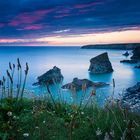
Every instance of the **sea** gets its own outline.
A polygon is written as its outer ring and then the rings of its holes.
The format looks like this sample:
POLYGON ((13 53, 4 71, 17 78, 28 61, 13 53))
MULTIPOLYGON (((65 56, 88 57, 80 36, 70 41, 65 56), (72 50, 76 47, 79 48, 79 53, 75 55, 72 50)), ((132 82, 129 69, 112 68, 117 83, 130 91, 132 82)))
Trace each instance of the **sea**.
MULTIPOLYGON (((50 87, 53 96, 57 98, 59 93, 65 102, 72 102, 72 95, 71 91, 61 89, 61 86, 70 82, 76 77, 80 79, 84 79, 85 78, 90 80, 94 82, 105 82, 111 85, 96 89, 97 101, 102 105, 108 97, 112 96, 113 90, 112 80, 115 79, 114 97, 117 98, 123 94, 127 88, 132 86, 136 84, 136 83, 140 81, 140 69, 133 68, 137 65, 135 64, 130 64, 120 63, 121 60, 126 59, 130 59, 132 53, 131 49, 129 52, 130 54, 129 58, 122 55, 126 50, 96 49, 81 49, 80 47, 68 46, 64 47, 58 46, 45 47, 39 46, 32 47, 28 46, 24 47, 25 46, 3 47, 1 45, 0 50, 0 80, 4 74, 6 78, 6 70, 9 69, 9 62, 17 64, 17 58, 19 58, 21 62, 23 70, 23 77, 24 75, 24 70, 26 62, 28 62, 29 68, 29 73, 27 79, 26 86, 26 90, 29 90, 33 94, 37 96, 44 96, 44 94, 47 94, 45 87, 33 86, 32 84, 37 81, 37 77, 56 66, 60 68, 64 79, 62 85, 58 84, 59 85, 54 85, 50 87), (90 74, 88 70, 90 63, 90 59, 104 52, 108 52, 109 58, 112 64, 114 72, 105 74, 90 74)), ((83 90, 76 93, 80 102, 83 90)), ((92 88, 90 88, 85 94, 90 95, 92 88)), ((17 75, 15 72, 15 84, 17 79, 17 75)), ((28 93, 24 93, 26 97, 29 97, 28 93)))

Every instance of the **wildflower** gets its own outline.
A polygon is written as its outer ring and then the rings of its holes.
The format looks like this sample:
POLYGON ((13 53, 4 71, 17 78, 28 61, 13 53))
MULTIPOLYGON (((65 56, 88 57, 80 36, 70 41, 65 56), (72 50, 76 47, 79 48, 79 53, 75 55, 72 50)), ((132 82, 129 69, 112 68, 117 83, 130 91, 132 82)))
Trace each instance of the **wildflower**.
POLYGON ((81 112, 81 115, 84 115, 84 112, 81 112))
POLYGON ((28 74, 29 68, 28 63, 26 63, 26 67, 25 74, 26 76, 28 74))
POLYGON ((9 67, 11 71, 12 69, 12 67, 10 62, 9 61, 9 67))
POLYGON ((7 114, 10 118, 12 116, 12 112, 8 111, 10 112, 7 112, 7 114))
POLYGON ((96 132, 96 134, 97 136, 102 135, 102 131, 98 128, 96 132))
POLYGON ((86 83, 85 83, 83 84, 82 85, 82 91, 85 91, 87 86, 86 87, 86 83))
POLYGON ((105 135, 104 140, 110 140, 108 133, 106 131, 105 135))
POLYGON ((43 121, 44 125, 46 121, 43 121))
POLYGON ((96 94, 96 89, 93 89, 91 92, 91 96, 95 96, 96 94))
POLYGON ((13 82, 13 80, 8 70, 7 71, 7 75, 9 78, 11 82, 12 84, 13 82))
POLYGON ((21 66, 19 58, 17 58, 17 60, 18 66, 17 64, 18 70, 21 69, 21 66))
POLYGON ((115 89, 115 80, 114 77, 112 83, 113 81, 113 86, 115 89))
POLYGON ((68 116, 72 115, 70 114, 72 113, 68 113, 68 116))
POLYGON ((39 129, 39 127, 37 126, 34 128, 39 129))
POLYGON ((23 135, 24 137, 28 137, 29 135, 29 133, 24 133, 23 135))
POLYGON ((15 68, 15 64, 13 64, 13 68, 15 68))
POLYGON ((114 136, 114 130, 111 130, 110 134, 113 138, 114 136))
POLYGON ((17 117, 15 116, 13 116, 13 119, 17 119, 17 117))

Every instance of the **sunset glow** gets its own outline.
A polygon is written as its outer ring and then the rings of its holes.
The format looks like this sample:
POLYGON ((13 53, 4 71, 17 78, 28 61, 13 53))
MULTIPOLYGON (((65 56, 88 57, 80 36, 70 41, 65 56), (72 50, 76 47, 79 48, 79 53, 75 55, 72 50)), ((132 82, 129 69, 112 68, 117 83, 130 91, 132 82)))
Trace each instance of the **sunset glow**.
POLYGON ((140 13, 139 9, 140 1, 136 0, 135 2, 131 1, 119 0, 76 0, 78 1, 72 0, 71 1, 63 0, 59 1, 55 0, 48 1, 44 0, 36 1, 32 0, 28 1, 27 0, 21 1, 14 1, 11 0, 7 1, 0 1, 0 46, 63 46, 80 46, 86 44, 95 44, 118 43, 140 43, 140 13))

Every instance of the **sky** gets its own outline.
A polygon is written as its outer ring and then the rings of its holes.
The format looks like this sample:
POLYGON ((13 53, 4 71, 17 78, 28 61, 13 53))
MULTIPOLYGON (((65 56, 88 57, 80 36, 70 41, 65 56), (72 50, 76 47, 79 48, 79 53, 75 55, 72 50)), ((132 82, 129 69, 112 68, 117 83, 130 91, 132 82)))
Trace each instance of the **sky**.
POLYGON ((89 44, 128 43, 140 43, 140 0, 0 0, 0 46, 37 46, 79 46, 89 44))

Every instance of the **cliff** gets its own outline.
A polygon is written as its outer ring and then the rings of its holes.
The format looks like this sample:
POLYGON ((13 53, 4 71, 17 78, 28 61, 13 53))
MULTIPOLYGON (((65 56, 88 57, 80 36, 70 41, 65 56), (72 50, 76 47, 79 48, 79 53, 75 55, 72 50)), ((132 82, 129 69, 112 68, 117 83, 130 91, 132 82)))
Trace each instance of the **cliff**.
POLYGON ((131 50, 137 47, 140 47, 140 43, 124 43, 120 44, 103 44, 91 45, 87 45, 80 47, 83 49, 116 49, 127 50, 131 50))

